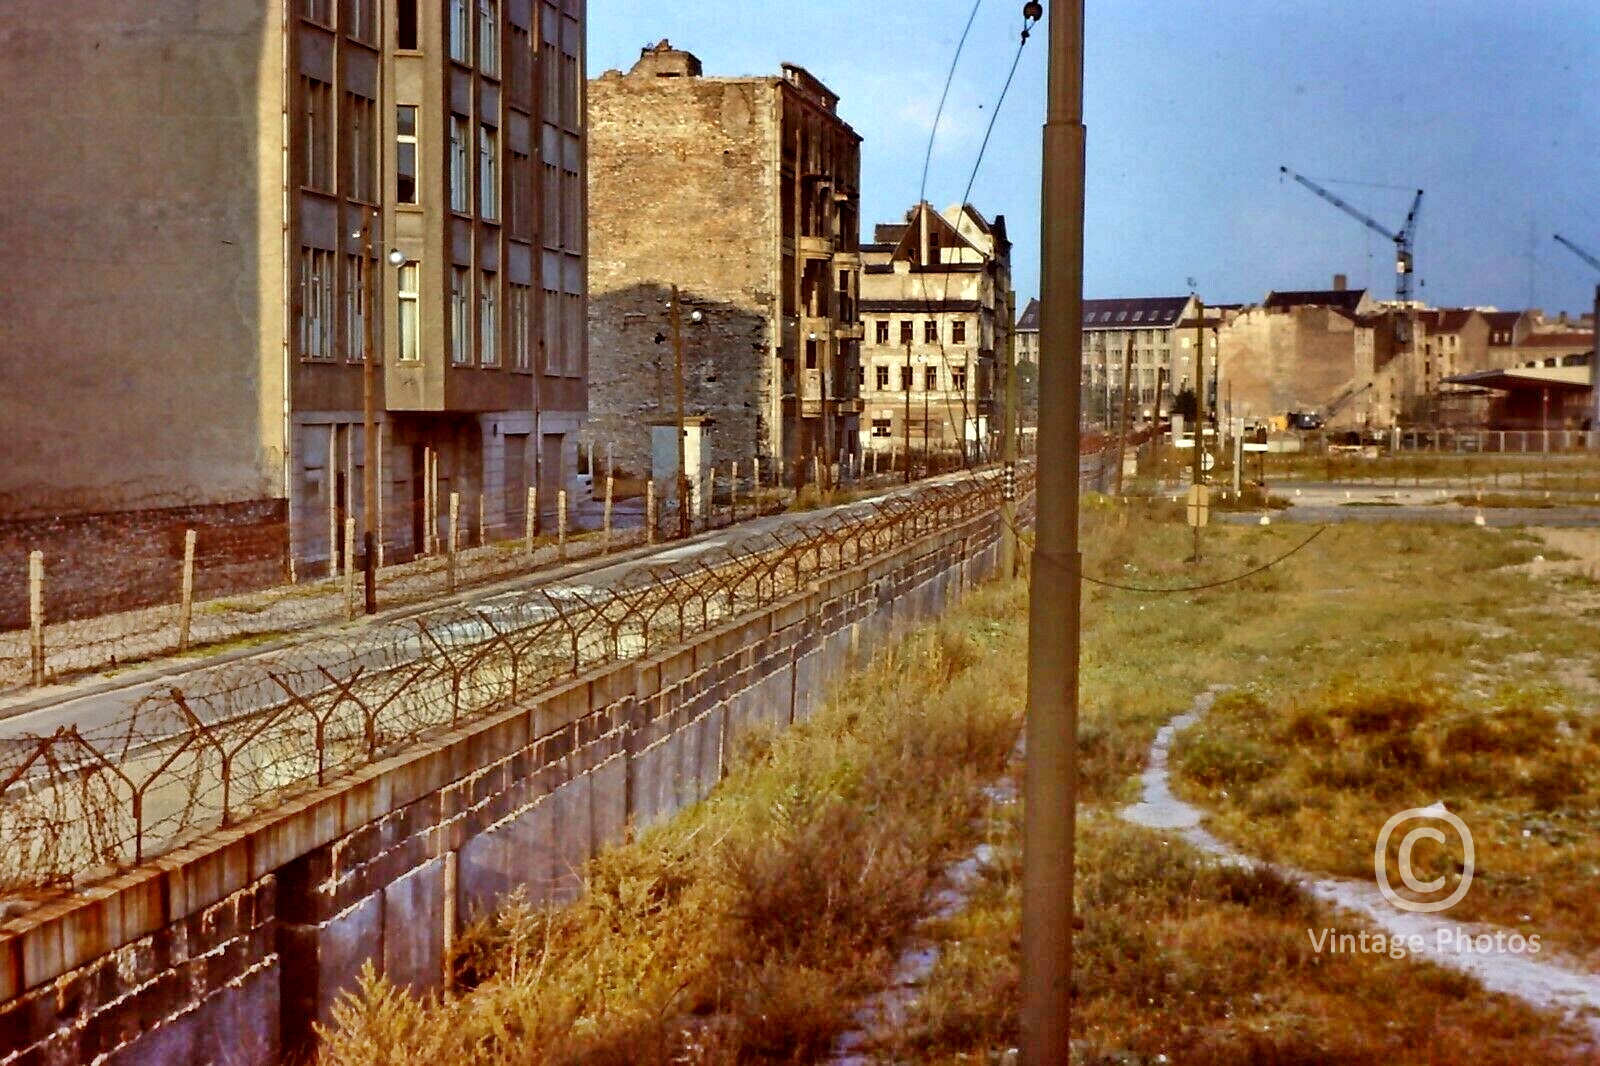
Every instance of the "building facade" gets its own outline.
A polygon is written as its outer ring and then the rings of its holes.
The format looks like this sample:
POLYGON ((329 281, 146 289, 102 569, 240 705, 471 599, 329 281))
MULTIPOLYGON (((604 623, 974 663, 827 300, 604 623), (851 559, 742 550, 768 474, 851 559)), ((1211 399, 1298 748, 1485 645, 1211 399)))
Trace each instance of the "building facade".
POLYGON ((652 470, 650 425, 675 419, 678 357, 674 349, 670 293, 679 288, 685 415, 702 420, 711 466, 759 462, 765 479, 780 465, 787 480, 806 476, 814 458, 836 462, 841 450, 854 455, 859 423, 859 137, 838 114, 838 98, 805 69, 787 63, 776 77, 706 77, 698 58, 663 41, 645 49, 629 73, 610 71, 590 82, 590 440, 620 475, 661 477, 671 471, 652 470))
POLYGON ((1176 395, 1195 385, 1190 336, 1178 330, 1179 322, 1196 316, 1197 300, 1192 296, 1084 300, 1082 328, 1083 372, 1083 410, 1086 423, 1112 427, 1121 414, 1124 372, 1130 343, 1133 350, 1127 377, 1127 391, 1133 403, 1129 414, 1135 419, 1152 418, 1169 411, 1176 395))
POLYGON ((997 366, 1007 353, 1015 310, 1010 278, 1010 248, 1003 215, 990 221, 969 204, 953 206, 941 213, 924 202, 909 210, 904 223, 875 226, 874 242, 862 248, 861 308, 864 336, 862 344, 862 448, 886 452, 910 448, 912 452, 947 452, 974 461, 988 454, 999 425, 995 394, 997 366))
POLYGON ((424 479, 436 469, 438 499, 459 491, 470 526, 518 527, 527 484, 559 485, 571 476, 585 400, 583 0, 217 0, 197 9, 150 0, 94 1, 64 9, 27 8, 9 14, 2 71, 15 131, 0 148, 0 166, 27 195, 7 198, 0 225, 10 252, 0 270, 7 303, 0 395, 10 419, 0 471, 0 516, 84 515, 133 528, 154 512, 181 508, 206 548, 249 543, 248 585, 334 564, 344 516, 363 518, 361 481, 370 454, 377 480, 380 540, 389 562, 420 549, 424 479), (380 437, 363 441, 365 350, 369 334, 376 354, 373 401, 380 437))

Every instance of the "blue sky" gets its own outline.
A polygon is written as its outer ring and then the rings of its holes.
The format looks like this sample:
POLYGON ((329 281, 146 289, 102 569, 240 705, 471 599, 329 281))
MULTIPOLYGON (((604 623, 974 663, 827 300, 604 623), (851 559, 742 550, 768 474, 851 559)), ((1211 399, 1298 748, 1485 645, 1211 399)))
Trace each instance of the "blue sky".
MULTIPOLYGON (((1587 310, 1599 275, 1551 239, 1557 231, 1600 257, 1600 4, 1593 0, 1212 0, 1088 0, 1086 54, 1088 153, 1085 289, 1089 297, 1179 294, 1195 286, 1208 301, 1250 302, 1275 289, 1327 287, 1335 271, 1385 297, 1393 295, 1392 244, 1277 173, 1282 163, 1321 182, 1392 229, 1400 226, 1415 187, 1426 190, 1416 246, 1422 297, 1435 304, 1587 310)), ((631 65, 642 46, 665 37, 700 56, 709 75, 769 73, 788 60, 807 67, 841 95, 841 113, 863 137, 863 221, 897 221, 916 199, 935 106, 973 0, 790 0, 692 0, 672 5, 640 0, 590 0, 590 74, 631 65), (803 9, 804 29, 789 30, 803 9)), ((982 211, 1005 214, 1013 241, 1015 286, 1022 299, 1037 292, 1039 161, 1047 39, 1042 31, 1028 44, 970 198, 982 211)), ((982 0, 934 145, 927 197, 941 207, 960 198, 1016 46, 1021 0, 982 0)))

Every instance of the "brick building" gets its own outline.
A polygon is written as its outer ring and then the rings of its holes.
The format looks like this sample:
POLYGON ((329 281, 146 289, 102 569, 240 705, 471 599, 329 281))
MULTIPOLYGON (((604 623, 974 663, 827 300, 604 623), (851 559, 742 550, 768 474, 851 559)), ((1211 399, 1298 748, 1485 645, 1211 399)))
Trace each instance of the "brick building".
POLYGON ((687 414, 704 418, 711 466, 761 458, 764 478, 780 459, 791 478, 809 457, 854 452, 859 423, 859 137, 838 114, 838 98, 803 68, 786 63, 777 76, 706 77, 697 58, 664 42, 646 49, 628 74, 611 70, 589 83, 590 151, 590 439, 623 475, 651 475, 650 425, 675 417, 675 359, 669 327, 670 288, 681 288, 687 414))
POLYGON ((904 223, 875 226, 874 242, 862 248, 861 309, 864 333, 862 357, 864 418, 861 446, 887 452, 908 439, 913 451, 949 451, 974 459, 985 453, 998 426, 995 392, 997 360, 1005 355, 1014 313, 1014 298, 1010 284, 1010 247, 1003 215, 990 222, 970 204, 953 206, 941 213, 924 202, 908 212, 904 223))
POLYGON ((0 542, 7 573, 28 548, 43 548, 58 573, 80 572, 83 554, 121 556, 122 568, 160 568, 150 545, 175 543, 167 527, 199 526, 202 568, 230 569, 239 585, 276 581, 292 570, 326 573, 344 515, 362 516, 362 467, 372 453, 387 558, 410 556, 421 537, 424 470, 435 456, 440 499, 457 490, 475 524, 480 495, 489 526, 518 525, 527 482, 553 487, 572 475, 585 398, 583 0, 395 0, 210 0, 199 7, 154 0, 92 1, 9 11, 0 54, 9 131, 0 152, 12 192, 0 205, 5 332, 0 340, 0 402, 8 420, 0 460, 0 522, 32 524, 0 542), (366 284, 372 282, 378 448, 362 440, 366 284))

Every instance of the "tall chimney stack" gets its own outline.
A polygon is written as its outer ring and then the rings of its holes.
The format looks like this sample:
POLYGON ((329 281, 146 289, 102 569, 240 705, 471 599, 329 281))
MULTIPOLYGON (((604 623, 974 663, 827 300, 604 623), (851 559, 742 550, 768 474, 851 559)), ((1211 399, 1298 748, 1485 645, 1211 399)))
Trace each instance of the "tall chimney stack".
POLYGON ((1347 290, 1348 282, 1347 276, 1342 273, 1338 273, 1333 276, 1333 291, 1339 292, 1343 292, 1347 290))

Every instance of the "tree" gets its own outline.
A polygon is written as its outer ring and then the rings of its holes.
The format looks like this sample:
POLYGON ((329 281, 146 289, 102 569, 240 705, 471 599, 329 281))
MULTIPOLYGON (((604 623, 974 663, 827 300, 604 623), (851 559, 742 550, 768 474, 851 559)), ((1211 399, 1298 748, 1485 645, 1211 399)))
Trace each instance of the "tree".
POLYGON ((1185 421, 1192 424, 1196 416, 1197 408, 1197 398, 1193 388, 1184 388, 1174 398, 1171 409, 1171 415, 1181 415, 1185 421))

